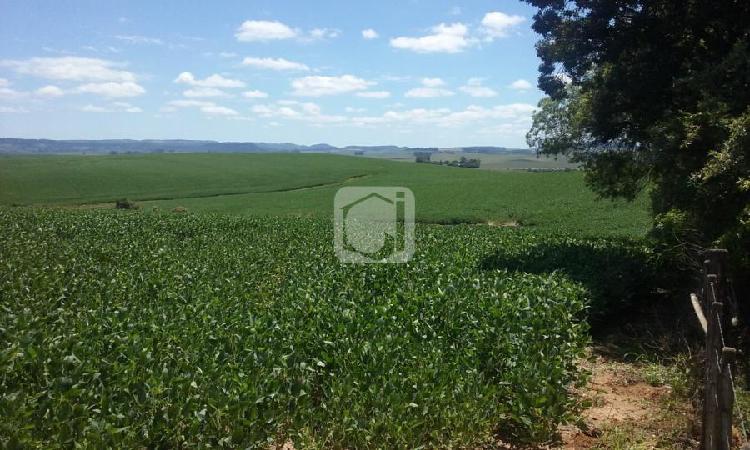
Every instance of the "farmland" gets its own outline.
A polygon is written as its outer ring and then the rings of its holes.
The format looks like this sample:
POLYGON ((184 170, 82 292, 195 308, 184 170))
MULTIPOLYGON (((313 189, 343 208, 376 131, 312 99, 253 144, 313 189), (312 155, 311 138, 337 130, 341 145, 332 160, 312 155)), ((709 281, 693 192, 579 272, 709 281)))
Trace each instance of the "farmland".
POLYGON ((533 173, 458 169, 424 164, 407 164, 380 159, 310 154, 185 154, 181 155, 160 155, 12 157, 0 158, 0 205, 88 205, 128 198, 137 202, 146 210, 185 207, 188 211, 253 216, 330 218, 332 214, 332 199, 337 189, 343 186, 406 186, 414 192, 417 202, 417 221, 435 223, 488 222, 498 223, 515 222, 527 227, 590 234, 641 236, 650 227, 645 195, 632 202, 600 200, 584 185, 582 173, 533 173))
POLYGON ((139 155, 110 157, 25 157, 0 159, 0 262, 0 392, 0 437, 4 445, 40 447, 262 447, 292 441, 297 448, 392 448, 480 446, 501 439, 517 442, 547 442, 554 438, 559 423, 574 420, 578 402, 569 389, 586 378, 575 365, 589 342, 589 322, 620 310, 637 295, 648 270, 645 249, 638 241, 647 225, 644 204, 600 202, 586 190, 580 173, 514 173, 466 170, 372 159, 314 155, 139 155), (352 185, 406 185, 416 193, 418 216, 416 255, 408 264, 345 265, 338 262, 332 249, 331 201, 337 188, 352 185), (138 202, 140 211, 115 211, 112 201, 125 196, 138 202), (516 221, 516 227, 487 226, 489 221, 516 221), (171 212, 177 205, 188 208, 188 214, 171 212))
POLYGON ((3 435, 40 446, 74 441, 94 446, 168 446, 230 443, 234 446, 261 445, 278 436, 324 445, 387 446, 401 447, 468 444, 488 439, 499 422, 522 438, 546 438, 570 406, 564 387, 578 377, 572 363, 586 342, 584 289, 560 275, 515 274, 480 268, 480 258, 495 248, 521 243, 525 236, 500 231, 428 226, 420 229, 418 256, 408 265, 342 266, 332 256, 330 228, 324 221, 301 219, 253 219, 201 216, 150 215, 91 212, 5 212, 0 217, 4 232, 0 246, 3 317, 2 386, 3 435))
MULTIPOLYGON (((569 162, 564 156, 554 157, 541 155, 537 157, 534 155, 525 154, 481 153, 455 151, 441 151, 431 154, 431 161, 450 161, 457 160, 463 157, 470 159, 481 159, 481 169, 492 170, 521 170, 534 168, 539 169, 573 169, 579 166, 569 162)), ((399 153, 392 153, 378 154, 372 157, 382 158, 404 162, 414 162, 415 158, 412 154, 401 152, 399 153)))

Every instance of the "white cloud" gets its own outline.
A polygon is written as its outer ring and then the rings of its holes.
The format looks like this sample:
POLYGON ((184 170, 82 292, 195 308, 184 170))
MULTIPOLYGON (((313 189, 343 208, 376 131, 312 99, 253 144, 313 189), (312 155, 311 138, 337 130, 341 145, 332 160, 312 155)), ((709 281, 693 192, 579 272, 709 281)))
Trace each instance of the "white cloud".
POLYGON ((256 105, 251 108, 252 112, 264 117, 271 117, 273 110, 272 108, 266 105, 256 105))
POLYGON ((405 97, 416 98, 431 98, 453 96, 455 92, 441 88, 437 88, 421 87, 411 89, 405 93, 405 97))
POLYGON ((531 117, 536 107, 529 104, 516 103, 496 106, 492 108, 486 108, 478 106, 471 106, 459 111, 452 111, 448 108, 428 109, 420 108, 408 110, 388 111, 380 116, 371 116, 351 117, 350 122, 355 125, 362 126, 369 126, 381 124, 391 124, 395 126, 430 125, 445 127, 457 127, 469 125, 485 125, 487 130, 493 128, 503 127, 507 130, 513 130, 514 134, 521 135, 527 131, 531 123, 531 117))
POLYGON ((9 67, 19 73, 47 79, 81 81, 102 81, 135 82, 136 78, 133 73, 119 69, 122 65, 111 61, 95 58, 67 56, 63 57, 36 57, 23 60, 0 60, 0 66, 9 67))
POLYGON ((181 72, 173 82, 187 84, 193 86, 211 88, 231 88, 244 87, 245 83, 241 81, 226 78, 218 74, 214 74, 202 80, 198 79, 190 72, 181 72))
POLYGON ((294 95, 316 97, 328 95, 334 95, 364 90, 375 83, 357 77, 352 75, 345 75, 341 76, 310 76, 294 79, 291 83, 294 95))
POLYGON ((88 46, 82 46, 81 48, 90 52, 97 53, 118 53, 121 51, 117 48, 112 46, 94 47, 96 46, 86 45, 88 46))
POLYGON ((223 97, 227 97, 229 95, 227 93, 219 89, 210 87, 196 87, 184 91, 183 94, 185 97, 194 98, 223 97))
POLYGON ((25 92, 17 91, 9 87, 11 84, 8 80, 4 78, 0 78, 0 99, 4 99, 9 100, 20 98, 25 96, 28 94, 25 92))
POLYGON ((490 12, 484 15, 482 22, 482 30, 489 41, 498 38, 506 37, 514 27, 525 21, 524 17, 517 15, 509 15, 502 12, 490 12))
POLYGON ((107 106, 101 106, 89 104, 84 106, 79 109, 84 112, 101 113, 128 112, 126 113, 138 113, 142 112, 142 109, 138 107, 125 102, 115 102, 107 106))
POLYGON ((373 29, 369 28, 367 29, 362 30, 362 37, 369 40, 378 38, 379 34, 373 29))
POLYGON ((246 91, 242 93, 242 96, 246 98, 254 99, 259 98, 266 98, 268 97, 268 93, 258 90, 249 90, 251 91, 246 91))
POLYGON ((162 45, 164 45, 164 43, 161 39, 148 37, 144 36, 134 35, 118 35, 114 37, 119 40, 134 44, 162 45))
POLYGON ((234 116, 238 115, 238 112, 230 108, 216 105, 208 105, 200 107, 201 112, 211 115, 230 116, 234 116))
POLYGON ((120 108, 121 108, 126 112, 135 113, 139 113, 143 111, 140 107, 134 106, 128 103, 124 102, 115 102, 114 101, 113 106, 120 108))
POLYGON ((533 88, 533 85, 528 81, 523 79, 519 79, 510 84, 510 88, 520 91, 525 91, 533 88))
POLYGON ((24 92, 16 91, 16 90, 9 88, 0 88, 0 99, 5 99, 7 100, 20 98, 25 96, 27 94, 24 92))
POLYGON ((288 39, 297 37, 299 32, 282 23, 277 21, 263 21, 249 20, 242 23, 235 34, 238 41, 247 42, 252 42, 288 39))
POLYGON ((498 94, 496 91, 488 87, 482 85, 482 78, 470 78, 465 85, 459 88, 463 92, 473 97, 480 98, 488 98, 497 96, 498 94))
POLYGON ((366 91, 362 92, 359 92, 355 94, 357 97, 368 98, 382 99, 387 98, 391 96, 391 93, 387 91, 366 91))
POLYGON ((35 92, 36 95, 44 97, 59 97, 64 95, 64 91, 60 88, 56 86, 52 85, 48 85, 37 89, 35 92))
POLYGON ((133 97, 141 95, 146 92, 144 88, 136 83, 132 82, 105 82, 103 83, 90 83, 79 86, 75 89, 75 92, 80 93, 88 93, 105 96, 106 97, 133 97))
POLYGON ((445 82, 440 78, 423 78, 421 81, 424 86, 427 87, 437 87, 444 86, 445 82))
POLYGON ((248 66, 264 69, 283 71, 288 70, 309 71, 309 67, 307 65, 297 62, 290 61, 283 58, 269 58, 247 57, 243 59, 242 64, 248 66))
POLYGON ((287 106, 259 105, 257 105, 251 108, 252 112, 264 118, 278 117, 283 118, 294 118, 300 116, 300 113, 291 107, 287 106))
POLYGON ((471 106, 455 112, 448 108, 438 108, 432 109, 418 108, 406 110, 389 110, 380 115, 360 115, 366 110, 349 106, 345 109, 346 115, 326 115, 317 103, 288 100, 282 100, 273 103, 253 105, 250 109, 255 117, 275 121, 293 121, 309 123, 314 126, 343 126, 372 127, 384 125, 403 131, 413 126, 455 127, 469 127, 476 128, 478 133, 511 135, 515 137, 523 136, 530 126, 533 112, 537 110, 535 106, 523 103, 503 104, 492 107, 471 106))
POLYGON ((321 28, 315 28, 310 31, 308 40, 313 40, 332 39, 337 37, 340 35, 341 31, 337 29, 321 28))
POLYGON ((323 113, 319 105, 311 102, 304 102, 290 101, 286 100, 266 105, 256 105, 250 110, 261 118, 285 119, 308 122, 314 125, 345 123, 349 118, 341 115, 328 115, 323 113))
POLYGON ((468 36, 468 28, 463 23, 456 23, 448 25, 441 23, 431 29, 432 34, 420 37, 399 37, 389 40, 392 47, 414 51, 420 53, 431 53, 435 52, 452 53, 460 52, 473 44, 473 40, 468 36))
POLYGON ((492 108, 486 108, 478 106, 469 106, 465 110, 451 113, 445 116, 442 120, 446 126, 453 126, 476 122, 484 120, 503 120, 510 123, 525 124, 530 124, 532 114, 537 109, 534 105, 518 103, 513 104, 499 105, 492 108))
MULTIPOLYGON (((78 93, 87 93, 109 97, 132 97, 139 96, 147 91, 135 81, 135 76, 130 72, 115 69, 120 66, 113 62, 96 58, 76 57, 36 57, 23 60, 8 60, 0 61, 0 66, 11 67, 19 73, 49 79, 72 81, 90 81, 77 87, 71 92, 78 93)), ((64 95, 64 90, 52 84, 38 89, 34 93, 39 96, 46 97, 58 97, 64 95)), ((23 94, 8 88, 0 87, 0 97, 17 97, 23 94)))
POLYGON ((200 100, 186 100, 175 100, 171 101, 165 106, 161 108, 161 112, 173 112, 180 108, 195 108, 207 115, 214 116, 238 116, 239 114, 236 110, 226 107, 218 105, 213 102, 200 100))
POLYGON ((179 108, 199 107, 215 105, 213 102, 196 100, 173 100, 168 103, 168 106, 179 108))
POLYGON ((441 88, 446 84, 441 78, 423 78, 421 81, 422 87, 411 89, 405 93, 405 97, 418 98, 426 98, 445 97, 454 95, 454 92, 447 89, 441 88))

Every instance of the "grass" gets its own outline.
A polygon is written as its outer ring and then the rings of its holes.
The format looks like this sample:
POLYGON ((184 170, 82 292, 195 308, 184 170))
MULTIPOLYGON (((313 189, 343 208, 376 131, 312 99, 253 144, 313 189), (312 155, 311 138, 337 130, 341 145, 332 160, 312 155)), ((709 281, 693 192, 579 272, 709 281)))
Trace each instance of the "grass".
POLYGON ((645 382, 653 386, 669 386, 672 390, 673 394, 678 397, 687 398, 695 392, 694 379, 691 378, 695 366, 694 361, 690 361, 688 357, 684 353, 677 355, 668 361, 654 362, 646 362, 640 369, 641 374, 645 382))
POLYGON ((329 155, 300 154, 179 154, 165 155, 11 157, 0 158, 0 205, 73 205, 109 202, 124 198, 136 201, 148 211, 154 207, 170 210, 180 205, 192 212, 206 212, 252 216, 331 217, 333 198, 337 189, 343 186, 406 186, 414 192, 417 204, 417 221, 433 223, 516 222, 525 227, 573 232, 590 235, 644 235, 650 224, 645 195, 634 202, 600 200, 584 185, 582 173, 546 173, 500 172, 453 168, 422 164, 407 164, 381 159, 329 155))

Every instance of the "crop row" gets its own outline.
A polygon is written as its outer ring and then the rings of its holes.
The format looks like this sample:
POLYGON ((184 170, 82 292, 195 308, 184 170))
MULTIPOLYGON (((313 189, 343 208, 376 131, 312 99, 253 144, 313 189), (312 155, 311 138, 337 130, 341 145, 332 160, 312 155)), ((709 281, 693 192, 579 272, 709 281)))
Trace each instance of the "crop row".
POLYGON ((568 390, 581 377, 574 364, 587 343, 587 290, 564 273, 527 273, 490 264, 545 237, 524 232, 476 226, 418 226, 415 258, 409 264, 343 265, 333 255, 331 223, 325 220, 236 218, 232 217, 20 209, 0 209, 0 417, 0 440, 4 446, 61 447, 262 447, 290 440, 298 447, 394 448, 478 445, 501 436, 534 441, 549 439, 559 422, 571 418, 575 403, 568 390))

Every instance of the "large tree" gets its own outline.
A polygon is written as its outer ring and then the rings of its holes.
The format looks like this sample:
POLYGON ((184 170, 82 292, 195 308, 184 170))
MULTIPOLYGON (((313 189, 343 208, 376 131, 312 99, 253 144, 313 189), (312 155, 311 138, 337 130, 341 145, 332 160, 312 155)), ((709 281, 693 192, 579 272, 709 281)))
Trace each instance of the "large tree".
POLYGON ((650 190, 655 221, 654 234, 664 248, 692 249, 714 245, 728 246, 736 268, 747 277, 750 220, 750 0, 524 0, 539 9, 534 18, 533 29, 542 36, 536 47, 541 60, 539 86, 550 96, 542 101, 527 140, 542 153, 567 153, 585 165, 588 183, 603 196, 634 198, 644 186, 650 190))

